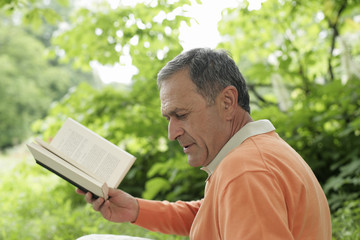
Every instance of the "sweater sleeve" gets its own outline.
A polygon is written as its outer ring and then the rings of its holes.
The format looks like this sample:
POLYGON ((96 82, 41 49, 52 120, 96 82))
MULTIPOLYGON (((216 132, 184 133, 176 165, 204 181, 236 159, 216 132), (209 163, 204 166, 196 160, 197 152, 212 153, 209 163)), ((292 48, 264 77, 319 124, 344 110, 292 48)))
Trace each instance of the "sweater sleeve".
POLYGON ((175 234, 179 235, 188 236, 194 219, 202 202, 202 200, 187 202, 179 201, 175 202, 161 201, 146 200, 142 199, 137 199, 139 204, 139 214, 137 220, 133 223, 151 231, 160 232, 166 234, 175 234))

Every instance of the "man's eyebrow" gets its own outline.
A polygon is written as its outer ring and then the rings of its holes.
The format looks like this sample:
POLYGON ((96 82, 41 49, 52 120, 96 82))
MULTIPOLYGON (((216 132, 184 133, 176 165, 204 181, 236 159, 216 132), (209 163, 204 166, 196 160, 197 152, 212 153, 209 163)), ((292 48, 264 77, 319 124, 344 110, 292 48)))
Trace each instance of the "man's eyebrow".
POLYGON ((176 109, 169 111, 171 112, 166 113, 162 113, 162 114, 164 117, 173 116, 177 114, 178 112, 183 111, 188 111, 187 109, 183 108, 174 108, 176 109))

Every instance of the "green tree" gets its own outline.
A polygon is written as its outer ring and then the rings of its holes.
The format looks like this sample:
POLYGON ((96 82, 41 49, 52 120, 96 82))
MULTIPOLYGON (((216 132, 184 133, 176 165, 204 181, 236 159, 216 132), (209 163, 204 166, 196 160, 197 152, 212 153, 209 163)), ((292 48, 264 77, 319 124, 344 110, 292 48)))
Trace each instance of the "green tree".
POLYGON ((113 9, 105 3, 91 7, 79 9, 72 18, 69 29, 53 39, 54 48, 61 49, 65 52, 65 60, 72 60, 76 67, 89 68, 89 62, 95 60, 103 64, 113 64, 122 61, 123 57, 130 55, 134 66, 138 68, 138 73, 133 77, 131 87, 127 90, 114 88, 110 86, 100 90, 96 90, 86 85, 82 85, 53 108, 45 121, 39 121, 35 126, 36 131, 43 132, 42 126, 53 126, 44 133, 44 139, 53 134, 67 116, 73 117, 111 141, 116 144, 121 145, 138 158, 121 187, 134 195, 149 198, 157 198, 173 200, 180 198, 184 200, 202 196, 205 174, 199 173, 199 169, 191 169, 186 163, 186 159, 177 143, 170 142, 166 139, 167 133, 167 123, 160 115, 160 104, 156 82, 156 75, 165 63, 181 52, 182 48, 178 40, 179 28, 182 21, 189 22, 188 18, 184 17, 182 6, 190 3, 184 0, 172 3, 160 0, 149 3, 139 3, 134 6, 123 6, 113 9))
POLYGON ((0 29, 0 75, 2 76, 0 89, 1 93, 0 110, 1 122, 0 127, 2 133, 0 139, 0 147, 2 148, 16 143, 20 143, 29 133, 30 129, 26 127, 33 120, 42 116, 47 106, 50 102, 50 96, 46 92, 42 92, 40 85, 44 86, 46 83, 42 77, 45 70, 46 72, 46 62, 39 55, 43 50, 43 45, 17 27, 9 27, 1 26, 0 29))
POLYGON ((60 99, 67 91, 69 87, 81 81, 86 81, 90 82, 93 77, 89 74, 82 74, 77 71, 69 71, 69 68, 65 66, 55 66, 49 63, 45 56, 45 49, 42 43, 32 36, 27 33, 20 27, 8 24, 10 25, 0 25, 0 73, 1 77, 0 86, 0 129, 1 133, 0 140, 0 149, 2 149, 20 143, 29 136, 31 122, 39 118, 44 117, 52 101, 60 99))
MULTIPOLYGON (((64 11, 64 7, 69 7, 69 0, 51 0, 47 1, 31 0, 2 0, 0 3, 0 12, 6 16, 12 16, 16 15, 15 18, 21 22, 25 24, 30 25, 35 28, 48 27, 42 24, 47 23, 54 24, 61 20, 63 16, 66 16, 66 11, 64 11), (63 8, 59 8, 60 5, 63 8)), ((6 21, 10 20, 2 15, 1 18, 6 21)))
POLYGON ((360 25, 357 20, 360 10, 360 1, 341 1, 333 0, 311 1, 288 1, 268 0, 262 4, 261 10, 249 11, 247 2, 242 2, 237 8, 225 10, 219 26, 220 33, 227 39, 218 46, 231 50, 235 59, 248 81, 252 99, 254 118, 268 118, 275 122, 279 132, 307 161, 324 187, 333 208, 339 207, 344 199, 358 198, 360 179, 359 164, 360 124, 359 120, 360 94, 359 82, 360 74, 359 62, 360 46, 359 41, 353 41, 360 37, 360 25))
POLYGON ((57 58, 50 58, 49 51, 46 47, 50 45, 50 38, 55 30, 55 25, 50 25, 67 16, 64 10, 67 1, 51 1, 47 2, 39 1, 1 1, 0 6, 0 60, 1 64, 0 69, 1 78, 0 85, 0 115, 1 120, 0 125, 0 129, 2 133, 0 137, 0 150, 20 143, 30 135, 30 125, 34 120, 45 116, 48 109, 53 101, 60 99, 68 90, 71 87, 76 85, 83 80, 95 85, 98 85, 92 74, 72 69, 69 64, 60 64, 57 58))

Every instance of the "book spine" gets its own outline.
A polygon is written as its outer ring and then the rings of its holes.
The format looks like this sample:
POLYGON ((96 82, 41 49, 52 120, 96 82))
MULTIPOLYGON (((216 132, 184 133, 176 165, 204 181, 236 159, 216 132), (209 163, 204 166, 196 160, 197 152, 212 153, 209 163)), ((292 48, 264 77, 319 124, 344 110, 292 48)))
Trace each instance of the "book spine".
MULTIPOLYGON (((90 192, 82 186, 81 186, 75 182, 61 174, 53 169, 52 169, 39 161, 38 162, 35 158, 36 163, 43 167, 52 172, 61 178, 65 180, 71 184, 78 188, 82 191, 86 193, 86 192, 90 192)), ((100 196, 98 196, 92 193, 93 198, 96 199, 100 196)))

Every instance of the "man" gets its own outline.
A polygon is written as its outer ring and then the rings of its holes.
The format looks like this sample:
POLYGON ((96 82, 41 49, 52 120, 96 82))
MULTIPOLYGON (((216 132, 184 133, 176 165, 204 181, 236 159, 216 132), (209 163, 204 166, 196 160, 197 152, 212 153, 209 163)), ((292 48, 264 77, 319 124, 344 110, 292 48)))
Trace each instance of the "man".
POLYGON ((158 85, 160 90, 161 108, 162 115, 168 120, 168 138, 179 142, 188 158, 188 163, 194 167, 201 166, 208 174, 204 199, 191 202, 176 201, 175 203, 137 199, 120 190, 111 189, 109 193, 110 199, 106 201, 101 198, 93 201, 90 193, 86 193, 86 200, 108 220, 116 222, 132 222, 153 231, 158 231, 169 234, 189 235, 191 239, 282 239, 301 239, 324 240, 331 239, 331 227, 330 214, 327 201, 322 189, 312 171, 303 159, 275 133, 273 125, 267 120, 253 121, 250 116, 249 97, 245 82, 234 61, 223 51, 198 48, 181 54, 167 64, 158 75, 158 85))

